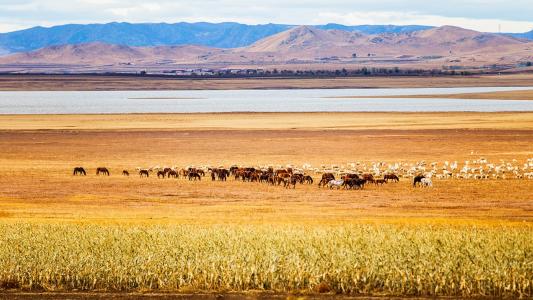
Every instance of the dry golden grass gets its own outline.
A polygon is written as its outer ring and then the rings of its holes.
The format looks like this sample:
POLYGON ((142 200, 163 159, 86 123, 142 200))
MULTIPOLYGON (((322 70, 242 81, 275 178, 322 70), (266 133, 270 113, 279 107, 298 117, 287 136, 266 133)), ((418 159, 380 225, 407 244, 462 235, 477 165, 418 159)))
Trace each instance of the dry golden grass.
MULTIPOLYGON (((177 179, 138 178, 133 168, 157 165, 190 165, 339 164, 355 161, 435 161, 476 159, 483 156, 492 161, 516 159, 522 161, 533 156, 533 118, 530 113, 384 114, 364 114, 256 114, 21 116, 0 116, 0 290, 65 292, 86 291, 86 297, 97 296, 92 292, 221 293, 248 292, 364 295, 393 296, 460 296, 532 297, 531 246, 533 211, 533 181, 515 179, 476 181, 453 180, 435 181, 432 189, 414 189, 406 179, 380 187, 370 186, 361 191, 319 189, 316 185, 298 185, 295 190, 238 181, 212 182, 206 178, 199 182, 177 179), (88 177, 71 176, 72 168, 81 165, 88 169, 88 177), (95 176, 95 167, 110 167, 111 177, 95 176), (125 178, 119 174, 127 168, 133 175, 125 178)), ((60 294, 58 298, 71 298, 72 294, 60 294)))
POLYGON ((522 86, 531 86, 533 74, 522 74, 488 75, 479 76, 423 77, 368 77, 346 78, 324 78, 306 79, 284 78, 258 79, 208 79, 200 80, 168 78, 161 78, 121 76, 87 76, 75 75, 71 76, 59 75, 4 75, 0 76, 0 90, 9 91, 20 90, 24 91, 33 90, 141 90, 208 89, 255 89, 314 88, 393 88, 416 87, 437 87, 522 86))
POLYGON ((237 130, 241 131, 258 130, 301 130, 309 131, 336 130, 409 130, 447 129, 485 129, 508 130, 533 130, 533 112, 486 113, 464 112, 418 113, 324 113, 216 113, 194 114, 117 114, 95 115, 0 115, 0 130, 91 130, 95 131, 118 130, 140 130, 177 131, 189 130, 194 131, 237 130))
POLYGON ((21 128, 33 130, 3 130, 0 136, 0 216, 11 219, 99 220, 192 223, 288 223, 403 222, 439 222, 446 218, 467 222, 474 221, 491 222, 532 220, 533 182, 522 180, 490 181, 439 181, 432 190, 413 190, 406 180, 380 188, 370 187, 364 191, 338 191, 320 190, 315 186, 298 186, 295 191, 265 185, 237 182, 219 183, 151 178, 141 179, 134 175, 127 179, 120 175, 122 170, 159 165, 218 165, 313 164, 342 164, 354 161, 461 161, 482 156, 494 161, 515 159, 524 160, 533 155, 532 114, 468 114, 263 114, 56 116, 1 116, 0 123, 2 128, 21 128), (72 168, 79 165, 88 168, 89 176, 81 178, 71 176, 72 168), (105 166, 111 169, 111 178, 97 177, 93 174, 97 166, 105 166), (492 128, 473 131, 470 126, 492 128), (314 121, 329 129, 319 130, 314 121), (300 124, 299 130, 289 130, 296 123, 300 124), (447 129, 420 129, 434 126, 447 129), (262 125, 270 130, 254 128, 262 125), (165 125, 174 129, 159 129, 165 125))

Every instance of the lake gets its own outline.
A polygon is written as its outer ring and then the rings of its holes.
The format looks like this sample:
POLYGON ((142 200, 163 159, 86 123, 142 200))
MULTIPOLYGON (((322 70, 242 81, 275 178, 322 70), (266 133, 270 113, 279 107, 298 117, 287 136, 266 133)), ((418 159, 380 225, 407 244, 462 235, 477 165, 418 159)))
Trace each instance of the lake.
POLYGON ((461 111, 486 112, 509 111, 533 111, 533 101, 492 100, 440 99, 419 99, 407 98, 397 99, 377 98, 337 99, 333 97, 354 96, 362 97, 371 96, 445 94, 524 90, 533 89, 533 87, 475 87, 473 88, 420 88, 398 89, 299 89, 277 90, 228 90, 172 91, 76 91, 0 92, 0 114, 86 114, 109 113, 198 113, 221 112, 384 112, 428 112, 461 111))

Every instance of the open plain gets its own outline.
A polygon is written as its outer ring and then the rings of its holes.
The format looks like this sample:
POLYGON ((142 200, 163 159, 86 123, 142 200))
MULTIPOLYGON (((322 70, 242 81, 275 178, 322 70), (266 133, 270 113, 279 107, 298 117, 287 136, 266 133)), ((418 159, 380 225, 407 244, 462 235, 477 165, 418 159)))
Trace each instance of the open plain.
POLYGON ((200 180, 140 178, 134 169, 157 166, 228 166, 345 165, 351 162, 434 162, 475 160, 481 158, 497 163, 502 160, 520 165, 533 156, 533 115, 529 113, 239 113, 231 114, 41 115, 0 115, 0 213, 2 233, 0 287, 7 290, 26 291, 152 292, 179 293, 212 292, 281 293, 419 296, 495 296, 526 297, 532 295, 532 260, 533 180, 510 176, 505 179, 434 179, 434 188, 413 188, 410 177, 380 186, 368 185, 362 190, 340 190, 316 187, 320 174, 309 171, 316 181, 313 185, 298 184, 295 189, 233 180, 212 182, 208 174, 200 180), (72 176, 72 168, 83 165, 88 171, 87 176, 72 176), (95 176, 95 168, 108 167, 112 176, 95 176), (128 178, 120 173, 125 169, 132 173, 128 178))

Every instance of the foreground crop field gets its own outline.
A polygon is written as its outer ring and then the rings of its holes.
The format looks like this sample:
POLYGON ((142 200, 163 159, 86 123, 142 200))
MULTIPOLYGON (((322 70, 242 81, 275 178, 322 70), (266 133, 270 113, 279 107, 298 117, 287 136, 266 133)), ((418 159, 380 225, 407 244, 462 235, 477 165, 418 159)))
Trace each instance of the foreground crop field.
POLYGON ((530 227, 493 227, 489 228, 424 226, 371 226, 367 225, 327 227, 277 226, 134 226, 1 224, 0 286, 27 289, 64 290, 149 291, 156 290, 186 292, 197 291, 238 291, 261 290, 284 292, 327 292, 372 295, 424 295, 470 296, 475 295, 519 297, 531 296, 533 289, 532 281, 533 237, 530 227))
POLYGON ((491 161, 524 161, 533 156, 533 118, 530 113, 363 114, 251 114, 55 116, 0 116, 0 289, 21 291, 158 292, 245 292, 338 293, 354 295, 481 296, 532 297, 533 180, 511 178, 495 180, 435 180, 432 189, 413 188, 408 178, 381 186, 370 186, 358 191, 320 189, 315 185, 298 185, 294 191, 264 184, 235 181, 211 182, 207 176, 198 182, 176 179, 139 178, 134 168, 158 165, 226 165, 344 164, 351 161, 464 161, 483 157, 491 161), (87 177, 73 177, 71 169, 76 166, 84 166, 89 171, 87 177), (111 177, 95 176, 95 168, 102 166, 110 168, 111 177), (133 173, 130 177, 120 176, 123 168, 133 173))

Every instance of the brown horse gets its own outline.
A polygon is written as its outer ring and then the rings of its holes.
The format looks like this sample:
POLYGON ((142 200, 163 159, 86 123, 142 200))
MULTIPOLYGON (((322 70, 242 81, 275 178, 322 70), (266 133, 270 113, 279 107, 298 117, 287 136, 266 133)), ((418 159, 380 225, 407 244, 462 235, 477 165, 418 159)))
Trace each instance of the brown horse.
POLYGON ((166 174, 166 172, 164 171, 159 170, 157 173, 157 177, 160 178, 165 178, 166 174))
POLYGON ((150 170, 146 169, 140 169, 139 172, 139 176, 141 177, 146 176, 144 177, 149 177, 150 170))
POLYGON ((346 181, 350 180, 351 179, 359 179, 359 175, 351 173, 350 174, 346 174, 340 178, 346 181))
POLYGON ((387 182, 387 180, 385 179, 376 179, 375 178, 374 183, 376 186, 386 184, 387 182))
POLYGON ((326 186, 328 182, 332 181, 330 180, 335 180, 335 176, 331 173, 324 173, 318 185, 319 188, 323 186, 326 186))
POLYGON ((362 175, 362 179, 363 179, 371 183, 373 183, 375 180, 373 175, 371 174, 367 173, 362 175))
POLYGON ((75 167, 73 171, 73 176, 79 175, 82 176, 86 176, 86 172, 84 168, 82 167, 75 167))
POLYGON ((96 175, 100 175, 100 173, 101 173, 107 176, 110 176, 110 173, 108 169, 104 167, 98 167, 96 171, 96 175))
POLYGON ((128 171, 127 170, 123 170, 122 173, 123 176, 129 176, 130 175, 128 171))
POLYGON ((189 173, 189 171, 185 169, 180 169, 179 171, 179 175, 182 177, 187 177, 189 173))
POLYGON ((395 182, 399 182, 399 177, 397 175, 393 174, 387 174, 383 176, 386 181, 390 180, 395 182))

